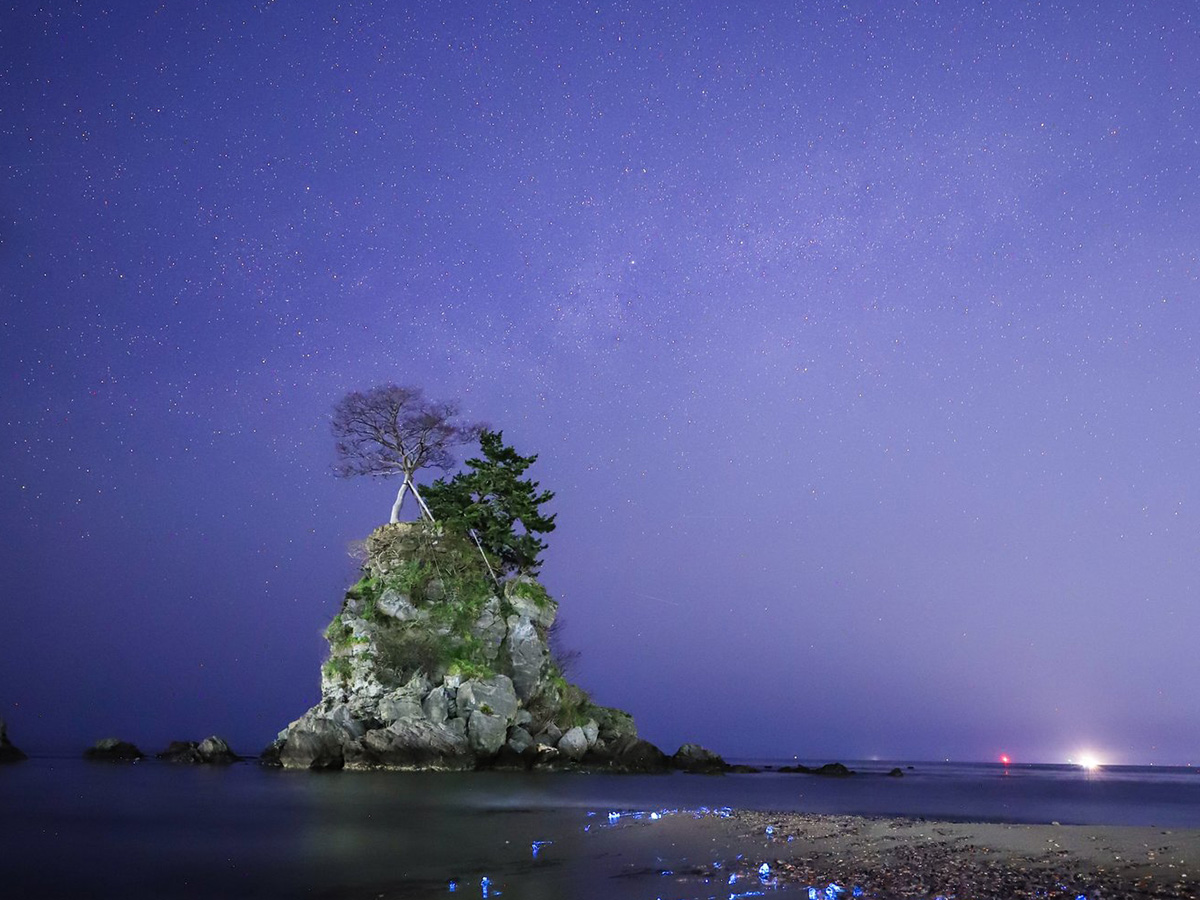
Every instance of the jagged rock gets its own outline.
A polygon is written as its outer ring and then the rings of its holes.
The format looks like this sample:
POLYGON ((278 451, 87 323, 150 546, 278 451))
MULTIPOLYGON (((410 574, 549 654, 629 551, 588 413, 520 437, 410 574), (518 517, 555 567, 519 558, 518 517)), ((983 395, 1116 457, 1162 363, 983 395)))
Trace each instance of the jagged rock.
POLYGON ((478 710, 500 717, 505 720, 505 726, 517 712, 518 702, 512 679, 502 675, 497 675, 485 680, 473 679, 463 683, 458 689, 456 699, 458 716, 467 717, 478 710))
POLYGON ((330 710, 326 717, 346 733, 351 738, 357 738, 362 736, 368 728, 368 723, 356 717, 348 704, 343 703, 335 706, 330 710))
POLYGON ((0 718, 0 764, 17 762, 27 758, 26 754, 13 745, 8 737, 4 720, 0 718))
POLYGON ((306 721, 291 730, 279 752, 280 763, 287 769, 336 769, 344 766, 344 747, 354 737, 329 719, 305 716, 306 721))
POLYGON ((581 760, 588 750, 588 744, 583 728, 575 725, 562 735, 557 745, 558 751, 568 758, 575 761, 581 760))
POLYGON ((508 730, 508 739, 505 746, 519 754, 524 752, 534 746, 534 742, 533 738, 525 728, 518 726, 514 726, 508 730))
POLYGON ((887 773, 889 777, 903 777, 904 773, 899 767, 894 767, 887 773))
POLYGON ((484 658, 490 664, 496 660, 500 648, 505 638, 507 630, 505 621, 501 611, 501 606, 499 598, 493 597, 487 601, 472 628, 472 633, 480 642, 484 658))
POLYGON ((209 737, 198 743, 191 741, 172 741, 166 749, 155 755, 160 759, 173 763, 198 765, 213 764, 227 764, 235 762, 237 758, 224 740, 216 735, 209 737))
POLYGON ((439 686, 432 689, 426 696, 422 702, 422 710, 424 717, 436 724, 444 724, 451 715, 452 706, 456 706, 455 702, 451 699, 449 691, 443 687, 439 686))
POLYGON ((470 714, 467 732, 471 749, 480 754, 488 756, 493 755, 503 746, 507 735, 508 723, 507 717, 476 709, 470 714))
POLYGON ((535 742, 539 744, 543 744, 555 747, 562 736, 562 731, 555 724, 551 722, 535 737, 535 742))
POLYGON ((527 575, 519 575, 507 583, 505 590, 506 599, 515 614, 521 617, 530 619, 543 631, 549 629, 557 616, 558 604, 550 598, 536 580, 527 575))
POLYGON ((383 696, 378 703, 378 717, 385 725, 389 725, 397 720, 407 718, 420 718, 424 716, 423 704, 419 694, 415 695, 402 688, 383 696))
POLYGON ((423 719, 405 719, 397 722, 385 729, 376 729, 345 746, 345 763, 347 768, 356 769, 374 768, 463 770, 473 768, 475 763, 465 733, 446 724, 436 724, 423 719))
POLYGON ((394 588, 386 588, 381 594, 376 603, 377 612, 403 622, 416 618, 418 614, 418 610, 407 595, 394 588))
POLYGON ((674 768, 687 772, 697 774, 715 774, 727 771, 729 767, 723 759, 718 755, 697 744, 688 743, 681 746, 677 752, 671 757, 671 764, 674 768))
POLYGON ((538 582, 524 575, 504 581, 493 595, 493 579, 473 542, 442 527, 413 523, 382 525, 364 543, 363 579, 347 591, 337 616, 326 633, 331 654, 322 669, 320 702, 285 729, 263 755, 263 762, 295 768, 469 768, 475 765, 560 765, 582 758, 582 764, 621 770, 627 762, 640 771, 660 771, 664 757, 656 748, 639 743, 632 719, 623 711, 593 706, 583 691, 564 682, 551 657, 546 637, 559 609, 538 582), (566 741, 566 753, 556 748, 565 735, 555 723, 573 722, 581 713, 585 724, 566 741))
POLYGON ((122 741, 115 738, 106 738, 97 742, 84 753, 85 758, 95 761, 124 762, 136 761, 144 758, 144 754, 132 743, 122 741))
POLYGON ((529 619, 513 615, 508 617, 508 635, 509 653, 513 674, 512 679, 518 696, 523 700, 529 700, 536 692, 543 677, 548 655, 546 643, 529 619))
POLYGON ((225 740, 214 734, 201 741, 197 749, 203 762, 207 764, 225 764, 235 762, 237 757, 225 740))

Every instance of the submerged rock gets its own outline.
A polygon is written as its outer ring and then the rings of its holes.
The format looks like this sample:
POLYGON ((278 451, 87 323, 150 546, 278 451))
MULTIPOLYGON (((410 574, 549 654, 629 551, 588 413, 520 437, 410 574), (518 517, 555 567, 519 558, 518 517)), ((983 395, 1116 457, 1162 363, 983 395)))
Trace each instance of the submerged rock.
POLYGON ((17 762, 27 759, 26 754, 12 744, 8 737, 4 720, 0 718, 0 764, 17 762))
POLYGON ((133 744, 114 738, 106 738, 97 742, 84 753, 85 758, 94 761, 121 762, 133 762, 144 758, 144 754, 133 744))

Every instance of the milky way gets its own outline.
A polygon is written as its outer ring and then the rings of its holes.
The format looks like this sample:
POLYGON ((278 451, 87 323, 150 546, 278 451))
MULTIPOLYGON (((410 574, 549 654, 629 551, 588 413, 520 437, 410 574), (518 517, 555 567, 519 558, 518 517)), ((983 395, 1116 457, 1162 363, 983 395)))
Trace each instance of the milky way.
POLYGON ((394 485, 333 479, 329 409, 347 391, 387 382, 415 384, 489 422, 536 463, 559 518, 543 572, 581 657, 575 675, 599 702, 630 708, 646 736, 670 749, 689 738, 732 756, 1063 759, 1086 750, 1107 761, 1188 763, 1200 739, 1200 590, 1200 36, 1191 3, 1075 3, 479 4, 83 3, 12 3, 0 19, 0 114, 4 151, 0 205, 2 554, 6 624, 0 631, 0 712, 23 747, 72 750, 112 732, 150 745, 217 732, 251 753, 317 698, 323 629, 354 573, 345 546, 387 518, 394 485))

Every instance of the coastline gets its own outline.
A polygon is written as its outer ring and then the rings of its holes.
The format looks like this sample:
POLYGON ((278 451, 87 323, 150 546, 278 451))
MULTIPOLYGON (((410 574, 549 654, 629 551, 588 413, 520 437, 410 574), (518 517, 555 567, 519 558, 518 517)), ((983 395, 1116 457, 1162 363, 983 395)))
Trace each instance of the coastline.
POLYGON ((821 897, 854 896, 856 888, 864 898, 971 898, 975 900, 1012 900, 1019 897, 1154 900, 1185 900, 1196 897, 1200 871, 1200 830, 1170 830, 1151 827, 977 823, 734 810, 701 813, 671 812, 654 821, 644 816, 624 816, 611 827, 614 833, 628 828, 627 840, 637 833, 663 855, 677 857, 669 874, 643 872, 673 883, 671 896, 722 896, 753 896, 758 890, 773 895, 808 897, 810 887, 821 897))

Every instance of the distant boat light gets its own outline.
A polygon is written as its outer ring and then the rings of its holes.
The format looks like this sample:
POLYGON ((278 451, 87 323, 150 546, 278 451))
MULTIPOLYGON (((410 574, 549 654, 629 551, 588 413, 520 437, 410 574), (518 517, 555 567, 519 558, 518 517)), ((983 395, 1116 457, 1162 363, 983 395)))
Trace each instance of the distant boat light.
POLYGON ((1080 756, 1078 764, 1082 768, 1088 771, 1093 771, 1101 768, 1101 763, 1099 759, 1093 755, 1085 753, 1080 756))

